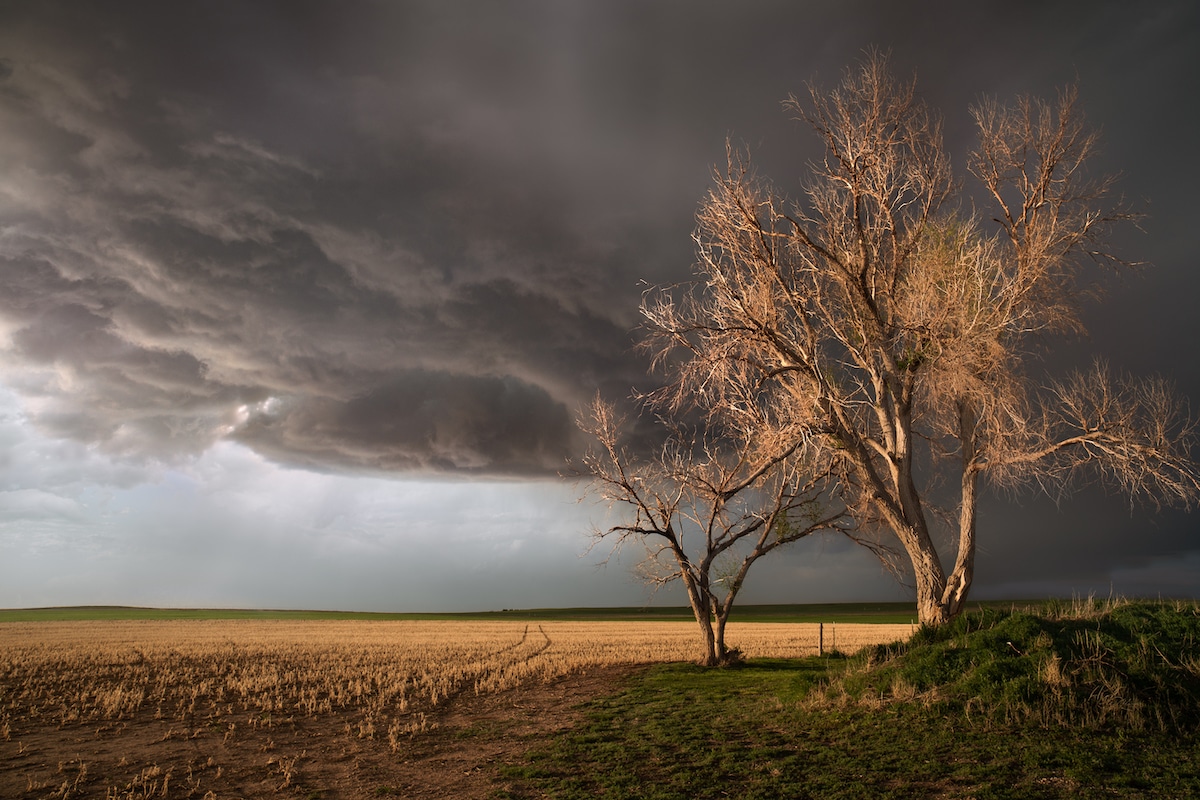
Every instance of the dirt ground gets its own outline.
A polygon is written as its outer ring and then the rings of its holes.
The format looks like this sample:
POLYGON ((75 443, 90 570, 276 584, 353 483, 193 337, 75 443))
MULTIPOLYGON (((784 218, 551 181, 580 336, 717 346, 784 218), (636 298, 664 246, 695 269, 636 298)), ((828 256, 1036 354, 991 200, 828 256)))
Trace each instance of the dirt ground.
POLYGON ((67 725, 29 720, 11 722, 7 739, 0 739, 0 798, 226 798, 295 797, 330 800, 376 797, 427 798, 489 798, 506 785, 498 773, 500 765, 519 762, 526 751, 572 725, 583 714, 579 706, 587 700, 615 692, 642 666, 595 667, 554 681, 483 696, 463 693, 425 714, 426 730, 389 739, 388 730, 363 728, 361 713, 345 712, 276 718, 243 715, 197 718, 186 723, 159 717, 149 708, 134 718, 114 723, 67 725))

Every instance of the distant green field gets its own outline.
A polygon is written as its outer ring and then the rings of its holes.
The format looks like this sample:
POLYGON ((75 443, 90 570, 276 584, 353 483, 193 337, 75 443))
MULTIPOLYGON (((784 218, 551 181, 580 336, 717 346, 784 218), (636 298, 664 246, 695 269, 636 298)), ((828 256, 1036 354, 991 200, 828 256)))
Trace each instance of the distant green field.
MULTIPOLYGON (((594 621, 683 621, 692 619, 692 611, 686 607, 639 607, 528 609, 458 613, 392 613, 290 610, 145 608, 118 606, 79 606, 26 609, 0 609, 0 622, 118 620, 241 619, 264 620, 497 620, 594 621)), ((834 604, 750 605, 734 607, 732 621, 795 623, 806 622, 903 624, 916 621, 915 605, 908 603, 838 603, 834 604)), ((969 608, 976 610, 984 606, 998 608, 1042 606, 1049 600, 1006 600, 971 603, 969 608)))

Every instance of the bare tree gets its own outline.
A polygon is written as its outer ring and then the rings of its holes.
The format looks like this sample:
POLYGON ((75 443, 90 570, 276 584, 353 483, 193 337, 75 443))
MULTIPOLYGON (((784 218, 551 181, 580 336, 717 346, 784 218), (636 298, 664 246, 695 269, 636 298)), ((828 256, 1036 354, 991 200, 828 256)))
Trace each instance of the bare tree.
POLYGON ((1110 182, 1089 180, 1084 168, 1096 145, 1068 88, 1054 104, 1022 97, 1010 108, 988 101, 973 110, 981 142, 970 161, 994 223, 960 212, 963 198, 942 145, 939 120, 918 100, 914 84, 895 81, 884 56, 870 53, 834 90, 790 98, 784 106, 821 138, 825 157, 814 163, 800 203, 789 204, 752 171, 748 157, 733 151, 697 215, 698 280, 687 288, 652 291, 643 303, 651 351, 673 378, 656 399, 666 411, 700 410, 712 424, 756 418, 753 441, 768 449, 755 455, 768 461, 802 441, 808 467, 831 477, 860 530, 900 544, 913 571, 920 621, 938 625, 960 614, 971 586, 976 554, 976 518, 981 479, 1009 489, 1035 483, 1054 490, 1088 471, 1135 497, 1189 506, 1199 497, 1200 477, 1189 455, 1196 431, 1184 404, 1164 381, 1113 380, 1104 366, 1044 385, 1031 374, 1051 336, 1083 332, 1079 301, 1089 294, 1092 268, 1132 266, 1113 258, 1103 243, 1110 227, 1133 216, 1109 202, 1110 182), (958 495, 938 514, 937 492, 958 495), (943 538, 952 544, 944 554, 935 543, 943 538))
POLYGON ((781 450, 727 429, 719 440, 710 428, 704 440, 673 426, 659 457, 645 460, 622 445, 624 422, 609 403, 597 398, 580 427, 595 437, 599 446, 585 457, 585 470, 599 496, 621 510, 621 521, 607 529, 594 532, 597 541, 611 541, 615 552, 630 544, 642 550, 641 574, 654 587, 681 580, 704 641, 703 666, 718 666, 737 660, 740 653, 726 646, 724 629, 751 566, 764 555, 819 531, 838 531, 853 537, 853 525, 829 484, 830 476, 811 469, 805 458, 806 449, 798 442, 781 450))

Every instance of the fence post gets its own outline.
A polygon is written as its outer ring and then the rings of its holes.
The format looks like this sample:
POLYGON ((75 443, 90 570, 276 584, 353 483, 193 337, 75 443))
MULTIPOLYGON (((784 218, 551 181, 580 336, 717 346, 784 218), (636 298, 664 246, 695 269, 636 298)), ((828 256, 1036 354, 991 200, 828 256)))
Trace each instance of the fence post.
POLYGON ((820 656, 823 656, 824 652, 823 641, 823 623, 819 623, 819 645, 818 647, 820 656))

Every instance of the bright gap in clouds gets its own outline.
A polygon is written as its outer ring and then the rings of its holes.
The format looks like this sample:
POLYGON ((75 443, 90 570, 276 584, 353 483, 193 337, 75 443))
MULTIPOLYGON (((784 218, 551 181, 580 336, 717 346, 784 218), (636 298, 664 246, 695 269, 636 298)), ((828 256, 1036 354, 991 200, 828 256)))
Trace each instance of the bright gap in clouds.
MULTIPOLYGON (((652 594, 630 570, 637 553, 629 552, 602 565, 609 551, 605 543, 588 553, 588 531, 608 518, 604 507, 578 500, 580 487, 567 481, 421 481, 318 473, 278 466, 239 444, 224 440, 195 459, 170 467, 118 462, 84 445, 43 437, 26 420, 14 394, 0 388, 0 607, 87 605, 320 609, 418 612, 585 606, 684 605, 685 599, 677 586, 652 594)), ((742 602, 786 602, 905 598, 870 558, 835 539, 811 542, 757 568, 742 602)))
POLYGON ((322 474, 277 466, 238 444, 223 441, 196 459, 171 468, 121 465, 81 445, 43 438, 25 422, 14 396, 3 393, 0 437, 6 454, 0 490, 0 607, 84 604, 361 609, 399 611, 469 610, 546 604, 569 596, 580 604, 607 602, 613 590, 629 589, 627 572, 596 569, 582 558, 590 508, 575 503, 575 488, 558 482, 433 482, 322 474))

